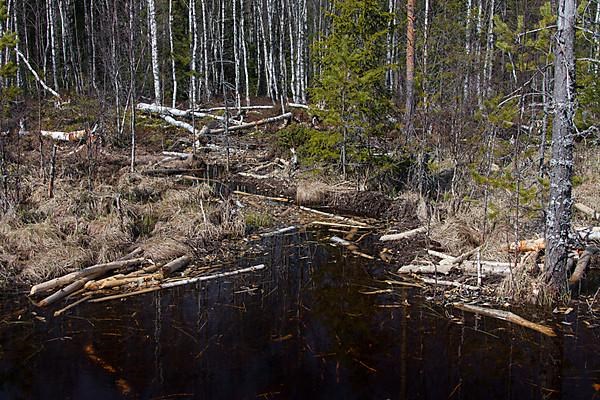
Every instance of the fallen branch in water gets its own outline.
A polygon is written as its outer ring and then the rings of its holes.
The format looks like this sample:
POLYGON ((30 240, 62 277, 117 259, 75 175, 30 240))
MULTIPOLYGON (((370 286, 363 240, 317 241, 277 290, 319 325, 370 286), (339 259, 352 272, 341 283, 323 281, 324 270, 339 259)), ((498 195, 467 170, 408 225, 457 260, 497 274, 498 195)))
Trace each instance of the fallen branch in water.
POLYGON ((444 280, 438 280, 430 278, 422 277, 421 280, 425 283, 433 285, 439 285, 444 286, 455 287, 460 289, 464 289, 474 291, 480 290, 480 287, 475 286, 461 283, 461 282, 452 281, 444 280))
POLYGON ((168 282, 152 287, 132 292, 122 294, 118 294, 89 300, 88 302, 97 303, 134 296, 152 292, 154 291, 176 287, 190 284, 205 281, 246 273, 257 271, 265 268, 264 264, 231 271, 185 279, 168 282))
POLYGON ((368 254, 358 251, 358 246, 351 242, 333 235, 330 239, 332 242, 343 246, 347 248, 351 251, 352 254, 368 259, 373 260, 376 258, 368 254))
POLYGON ((513 323, 536 331, 548 336, 554 337, 557 335, 552 328, 529 321, 511 312, 507 311, 487 308, 460 303, 456 303, 452 305, 461 310, 494 318, 513 323))
POLYGON ((78 305, 83 303, 87 301, 93 296, 89 295, 88 295, 72 303, 61 309, 54 312, 53 316, 56 317, 61 315, 65 312, 77 306, 78 305))

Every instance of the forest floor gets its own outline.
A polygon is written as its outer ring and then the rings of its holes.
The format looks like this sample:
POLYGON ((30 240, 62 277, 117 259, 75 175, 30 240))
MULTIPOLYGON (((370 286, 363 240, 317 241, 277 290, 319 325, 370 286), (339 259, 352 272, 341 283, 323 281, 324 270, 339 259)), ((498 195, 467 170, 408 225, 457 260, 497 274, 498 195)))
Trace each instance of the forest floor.
MULTIPOLYGON (((450 200, 434 203, 408 191, 391 196, 378 191, 358 190, 356 182, 342 180, 339 175, 315 172, 314 168, 294 164, 290 153, 286 154, 275 146, 275 135, 282 122, 224 137, 217 134, 193 148, 191 135, 169 126, 159 119, 142 114, 138 121, 135 173, 130 172, 130 149, 94 137, 78 142, 54 142, 34 134, 21 136, 9 141, 4 155, 14 180, 5 197, 19 199, 19 203, 0 218, 0 282, 5 284, 32 285, 95 265, 113 262, 134 251, 155 266, 162 266, 186 256, 187 262, 170 276, 152 269, 141 277, 129 268, 117 271, 122 282, 105 286, 90 285, 87 280, 76 288, 81 295, 107 296, 144 290, 174 279, 178 281, 232 270, 238 261, 262 250, 257 244, 261 238, 276 234, 307 229, 325 231, 333 243, 347 248, 348 256, 365 258, 385 265, 396 285, 417 284, 446 299, 486 298, 504 301, 502 287, 513 293, 535 290, 535 280, 526 278, 541 266, 542 249, 533 249, 525 255, 507 251, 515 241, 514 228, 506 221, 496 220, 484 240, 480 230, 483 206, 474 202, 448 218, 450 200), (57 144, 53 194, 49 194, 51 147, 57 144), (517 285, 506 279, 507 271, 524 279, 517 285), (382 236, 408 233, 397 240, 382 241, 382 236), (421 272, 436 274, 435 280, 415 276, 421 272)), ((597 162, 594 155, 579 153, 583 182, 576 190, 577 200, 593 206, 600 199, 597 162)), ((85 124, 74 110, 44 111, 42 122, 45 129, 69 130, 85 124)), ((533 219, 521 233, 523 239, 533 239, 541 233, 539 220, 533 219)), ((510 196, 500 193, 490 198, 500 207, 510 207, 510 196)), ((277 109, 247 114, 250 121, 276 115, 277 109)), ((577 215, 575 223, 579 226, 594 226, 589 217, 577 215)), ((296 124, 309 120, 304 112, 295 113, 296 124)), ((596 254, 590 265, 600 265, 596 254)), ((595 301, 597 293, 586 293, 595 301)))

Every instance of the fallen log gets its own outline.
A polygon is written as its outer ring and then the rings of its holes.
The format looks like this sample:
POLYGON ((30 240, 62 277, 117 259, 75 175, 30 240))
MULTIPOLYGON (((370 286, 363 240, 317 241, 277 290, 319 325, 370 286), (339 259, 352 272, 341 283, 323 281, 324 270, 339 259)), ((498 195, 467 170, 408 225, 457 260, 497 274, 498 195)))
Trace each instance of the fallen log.
POLYGON ((308 110, 309 108, 309 106, 304 104, 294 103, 288 103, 287 106, 291 108, 298 108, 308 110))
MULTIPOLYGON (((397 271, 400 273, 418 273, 431 274, 438 273, 447 274, 454 268, 468 275, 477 275, 478 262, 474 261, 464 261, 459 268, 456 264, 446 263, 421 265, 417 264, 407 265, 402 267, 397 271)), ((511 273, 511 264, 507 263, 490 261, 481 261, 481 273, 488 274, 507 275, 511 273)))
POLYGON ((41 136, 45 137, 50 138, 57 141, 76 142, 80 141, 86 137, 86 130, 80 130, 68 132, 56 131, 49 131, 41 130, 40 132, 41 136))
POLYGON ((600 213, 597 211, 588 206, 581 203, 577 203, 573 204, 574 208, 583 213, 596 220, 600 220, 600 213))
MULTIPOLYGON (((135 106, 139 111, 146 112, 152 114, 156 114, 162 117, 164 116, 168 116, 184 118, 191 118, 192 116, 200 118, 212 118, 223 122, 225 121, 225 117, 212 114, 204 112, 195 111, 191 110, 182 110, 170 107, 161 106, 153 104, 143 103, 139 103, 135 106)), ((233 124, 239 123, 240 122, 230 119, 229 122, 233 124)))
POLYGON ((381 236, 379 240, 382 241, 394 241, 411 238, 412 237, 422 233, 426 233, 427 231, 427 227, 420 227, 415 229, 397 234, 390 234, 381 236))
POLYGON ((584 276, 590 264, 592 257, 600 253, 600 248, 593 246, 588 246, 583 253, 579 259, 576 265, 575 269, 573 273, 569 279, 569 285, 574 285, 578 283, 584 276))
POLYGON ((266 268, 265 264, 262 264, 246 268, 230 271, 209 275, 202 276, 186 279, 169 282, 160 285, 160 288, 163 289, 171 288, 190 284, 209 280, 231 276, 240 274, 245 273, 257 271, 266 268))
POLYGON ((165 276, 173 273, 180 269, 181 269, 187 266, 192 260, 191 256, 184 255, 168 263, 162 267, 162 270, 165 275, 165 276))
POLYGON ((257 271, 265 268, 264 263, 259 265, 250 267, 211 275, 207 275, 193 278, 177 280, 161 284, 157 286, 133 292, 108 296, 90 300, 89 301, 93 303, 98 303, 118 299, 129 297, 152 292, 163 289, 171 288, 190 284, 210 280, 225 277, 236 275, 244 273, 257 271))
POLYGON ((456 258, 456 257, 448 255, 447 254, 432 250, 427 250, 428 254, 442 259, 443 260, 445 260, 449 262, 453 262, 456 258))
POLYGON ((312 225, 331 227, 344 228, 353 229, 370 229, 373 227, 361 225, 347 224, 338 223, 323 221, 313 221, 309 223, 312 225))
POLYGON ((588 241, 600 241, 600 227, 590 227, 586 228, 581 228, 576 230, 578 236, 581 240, 588 241))
POLYGON ((258 194, 254 194, 236 190, 232 193, 242 196, 254 197, 262 199, 267 200, 278 202, 290 203, 293 201, 289 199, 281 197, 272 197, 258 194))
POLYGON ((539 239, 527 240, 523 240, 509 244, 509 245, 504 247, 504 250, 507 251, 519 253, 524 252, 532 252, 541 250, 545 249, 545 238, 537 238, 539 239))
POLYGON ((353 225, 360 226, 364 228, 372 228, 372 226, 360 221, 355 220, 351 218, 345 217, 338 215, 317 210, 303 206, 299 206, 300 210, 301 210, 328 217, 334 219, 347 222, 353 225))
POLYGON ((235 110, 254 110, 269 109, 273 109, 274 107, 275 106, 266 105, 268 106, 260 105, 255 105, 257 106, 253 106, 231 107, 215 107, 196 110, 194 111, 197 112, 206 112, 208 113, 216 111, 235 110))
POLYGON ((466 252, 452 260, 452 264, 460 264, 464 261, 468 260, 471 256, 479 251, 480 251, 481 247, 481 246, 466 252))
POLYGON ((57 287, 68 285, 79 279, 100 273, 105 273, 115 269, 137 265, 148 261, 144 258, 134 258, 134 259, 118 261, 94 265, 79 271, 78 271, 35 285, 31 288, 30 295, 51 290, 57 287))
MULTIPOLYGON (((259 126, 267 124, 284 120, 288 120, 292 118, 292 113, 286 113, 281 115, 264 119, 257 121, 230 127, 228 128, 228 132, 233 132, 235 131, 248 129, 259 126)), ((209 133, 216 134, 225 133, 225 129, 211 129, 209 133)))
POLYGON ((40 307, 44 307, 52 304, 75 292, 80 289, 84 287, 86 283, 100 276, 103 272, 100 271, 89 276, 81 278, 61 289, 51 295, 40 301, 37 305, 40 307))
POLYGON ((489 317, 498 319, 516 324, 541 333, 547 336, 554 337, 557 335, 552 328, 529 321, 511 312, 507 311, 487 308, 459 303, 455 303, 453 306, 461 310, 489 317))
POLYGON ((281 171, 273 171, 273 172, 263 175, 247 172, 239 172, 237 175, 241 176, 260 180, 265 179, 271 179, 277 176, 280 172, 281 171))
POLYGON ((181 121, 177 120, 169 115, 160 115, 161 118, 171 125, 179 128, 184 129, 193 134, 195 138, 199 138, 203 135, 207 133, 208 129, 209 128, 203 127, 199 130, 195 128, 191 124, 181 121))
POLYGON ((278 235, 296 231, 298 227, 294 226, 290 226, 288 227, 282 228, 275 231, 268 232, 260 234, 259 236, 264 238, 265 237, 270 237, 278 235))

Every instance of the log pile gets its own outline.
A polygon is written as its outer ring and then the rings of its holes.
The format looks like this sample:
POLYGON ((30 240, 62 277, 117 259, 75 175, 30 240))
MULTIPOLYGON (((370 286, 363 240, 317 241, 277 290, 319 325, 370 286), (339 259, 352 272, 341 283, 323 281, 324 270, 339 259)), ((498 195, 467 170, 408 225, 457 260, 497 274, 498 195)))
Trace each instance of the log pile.
POLYGON ((256 266, 224 272, 220 271, 215 273, 215 268, 205 268, 200 276, 175 276, 177 272, 182 271, 192 263, 192 257, 184 255, 163 265, 156 264, 150 259, 143 256, 143 251, 140 247, 118 260, 112 262, 94 265, 89 267, 33 286, 30 291, 30 296, 46 296, 35 304, 40 307, 46 307, 63 300, 73 300, 70 304, 55 312, 55 317, 80 304, 87 302, 96 303, 119 299, 184 285, 256 271, 266 267, 262 264, 256 266))
MULTIPOLYGON (((456 257, 445 253, 433 250, 428 250, 429 259, 416 258, 411 264, 401 266, 397 272, 401 274, 421 274, 450 275, 453 271, 463 277, 477 276, 477 286, 466 285, 458 282, 450 281, 444 281, 443 286, 459 287, 472 290, 481 286, 482 278, 491 275, 509 276, 524 266, 531 257, 538 254, 545 249, 545 238, 518 241, 504 247, 504 251, 509 252, 518 261, 512 262, 486 261, 480 259, 480 247, 476 248, 456 257), (476 255, 475 261, 470 259, 476 255)), ((586 272, 600 256, 600 227, 589 227, 585 228, 578 228, 573 231, 569 264, 575 266, 569 280, 569 285, 574 285, 584 278, 586 272)), ((427 227, 420 227, 405 232, 383 235, 379 240, 384 242, 406 240, 427 232, 427 227)), ((595 220, 599 213, 588 207, 578 203, 577 209, 595 220)), ((537 263, 534 267, 537 272, 543 271, 544 267, 543 263, 537 263)), ((424 283, 436 282, 436 286, 439 281, 425 278, 424 283)))

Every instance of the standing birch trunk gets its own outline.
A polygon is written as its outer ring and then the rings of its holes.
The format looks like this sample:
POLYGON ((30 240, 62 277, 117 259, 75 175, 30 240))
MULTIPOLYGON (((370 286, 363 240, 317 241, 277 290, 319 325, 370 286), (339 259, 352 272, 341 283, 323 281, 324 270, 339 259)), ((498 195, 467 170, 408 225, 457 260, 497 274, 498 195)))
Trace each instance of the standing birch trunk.
POLYGON ((172 107, 176 109, 177 91, 178 87, 177 86, 177 80, 176 71, 175 58, 173 38, 173 27, 172 29, 173 21, 172 4, 172 0, 169 0, 168 28, 169 32, 169 37, 170 55, 171 61, 172 83, 172 107))
POLYGON ((190 0, 189 3, 188 17, 189 21, 188 28, 191 41, 190 44, 190 81, 189 90, 190 108, 195 109, 197 97, 196 96, 197 91, 196 78, 197 73, 196 68, 196 60, 198 40, 197 30, 196 9, 195 0, 190 0))
POLYGON ((148 19, 150 36, 151 48, 152 69, 154 81, 154 90, 155 104, 160 105, 161 103, 160 69, 159 64, 158 44, 156 15, 155 4, 154 0, 147 0, 148 10, 148 19))
POLYGON ((415 30, 414 26, 415 18, 415 0, 407 0, 407 27, 406 60, 406 97, 405 120, 406 135, 411 135, 414 129, 413 123, 414 105, 414 80, 415 58, 415 30))
POLYGON ((575 95, 575 65, 574 50, 575 28, 576 0, 559 0, 558 5, 558 30, 556 36, 554 69, 555 67, 554 94, 554 105, 555 113, 552 136, 552 158, 550 162, 550 200, 547 212, 546 231, 546 266, 544 276, 547 287, 547 292, 554 300, 567 291, 567 269, 568 251, 567 246, 569 235, 573 201, 571 197, 573 166, 573 147, 575 95))

